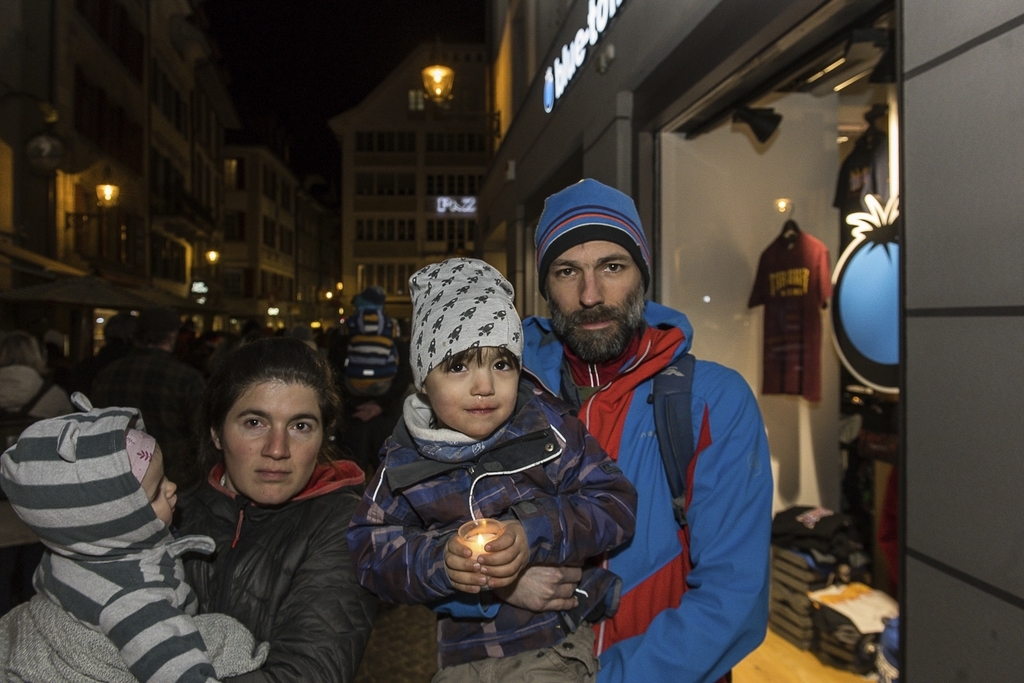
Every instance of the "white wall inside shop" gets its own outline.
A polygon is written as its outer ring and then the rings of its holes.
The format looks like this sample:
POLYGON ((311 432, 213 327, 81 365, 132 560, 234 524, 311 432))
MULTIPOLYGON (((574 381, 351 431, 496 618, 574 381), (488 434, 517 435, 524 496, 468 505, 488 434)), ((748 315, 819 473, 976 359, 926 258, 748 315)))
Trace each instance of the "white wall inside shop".
POLYGON ((795 505, 820 505, 839 510, 842 472, 838 438, 839 404, 839 362, 833 346, 827 312, 823 311, 822 366, 822 401, 813 404, 798 396, 761 396, 763 307, 748 309, 747 304, 761 253, 779 235, 785 218, 772 206, 775 199, 786 197, 796 203, 793 218, 804 232, 818 238, 828 247, 833 267, 838 247, 838 212, 832 205, 840 162, 837 144, 838 97, 789 94, 769 103, 784 119, 769 142, 760 145, 744 125, 726 124, 689 141, 681 134, 660 135, 661 185, 660 301, 687 314, 694 328, 693 351, 697 358, 716 361, 740 371, 758 397, 768 432, 775 483, 774 512, 795 505))

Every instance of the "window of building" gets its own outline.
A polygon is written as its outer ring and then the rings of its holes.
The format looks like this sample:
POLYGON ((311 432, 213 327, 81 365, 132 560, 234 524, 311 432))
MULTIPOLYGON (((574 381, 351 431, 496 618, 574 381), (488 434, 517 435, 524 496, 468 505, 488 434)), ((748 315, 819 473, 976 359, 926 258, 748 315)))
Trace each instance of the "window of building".
POLYGON ((280 232, 280 251, 289 255, 293 254, 294 246, 294 240, 293 231, 287 228, 281 227, 280 232))
POLYGON ((123 5, 113 0, 76 0, 75 6, 79 13, 93 29, 97 35, 112 51, 117 59, 140 84, 143 78, 144 34, 132 23, 127 10, 123 5))
POLYGON ((262 177, 263 181, 262 191, 264 196, 272 200, 277 201, 278 197, 278 177, 276 173, 268 164, 264 164, 262 177))
POLYGON ((355 195, 368 196, 374 194, 374 175, 370 173, 357 173, 355 179, 355 195))
POLYGON ((276 247, 276 233, 277 229, 276 222, 271 218, 267 216, 263 216, 263 222, 262 241, 265 246, 272 247, 276 247))
POLYGON ((150 263, 153 276, 178 282, 186 282, 186 249, 182 244, 157 233, 153 233, 150 238, 150 263))
POLYGON ((286 184, 282 182, 281 189, 281 196, 280 200, 281 208, 290 212, 292 207, 292 189, 286 184))
POLYGON ((242 242, 246 240, 245 223, 245 213, 237 211, 225 211, 224 216, 224 237, 225 241, 236 242, 242 242))
POLYGON ((430 196, 451 195, 477 195, 484 176, 472 174, 427 174, 426 179, 426 194, 430 196))
POLYGON ((405 153, 416 152, 416 131, 357 131, 356 136, 356 152, 372 152, 385 153, 392 152, 405 153))
POLYGON ((80 69, 76 68, 75 72, 74 95, 75 101, 74 122, 75 130, 94 143, 101 150, 123 163, 134 171, 141 174, 143 166, 144 137, 142 127, 132 120, 126 111, 109 97, 104 89, 90 81, 80 69))
POLYGON ((184 201, 186 196, 184 175, 170 159, 159 152, 155 148, 151 148, 150 157, 150 196, 152 212, 156 215, 179 215, 184 209, 184 201))
POLYGON ((476 221, 469 219, 427 219, 426 224, 426 241, 446 242, 448 252, 467 248, 467 243, 471 243, 475 240, 476 221))
POLYGON ((237 190, 245 189, 245 158, 228 158, 224 160, 224 178, 225 184, 228 189, 237 190))
POLYGON ((449 132, 445 133, 426 133, 426 151, 433 153, 478 153, 486 150, 484 134, 475 133, 462 133, 449 132))
POLYGON ((419 88, 415 88, 408 91, 408 111, 424 111, 425 107, 425 99, 423 90, 419 88))
POLYGON ((396 194, 400 196, 414 196, 416 193, 416 175, 413 173, 399 173, 396 177, 396 194))
POLYGON ((243 287, 244 283, 244 271, 241 269, 225 269, 223 272, 223 282, 224 294, 228 296, 244 296, 244 291, 243 287))
POLYGON ((368 218, 356 220, 356 241, 412 241, 416 240, 415 229, 415 218, 368 218))
POLYGON ((376 176, 376 190, 375 194, 381 196, 392 196, 396 194, 396 178, 394 173, 378 173, 376 176))
POLYGON ((416 133, 412 131, 408 131, 406 132, 399 132, 397 135, 397 151, 403 153, 416 152, 416 133))
POLYGON ((357 264, 357 288, 361 290, 369 286, 378 286, 384 289, 388 295, 406 295, 408 291, 408 280, 417 269, 416 264, 408 263, 393 263, 377 263, 357 264))

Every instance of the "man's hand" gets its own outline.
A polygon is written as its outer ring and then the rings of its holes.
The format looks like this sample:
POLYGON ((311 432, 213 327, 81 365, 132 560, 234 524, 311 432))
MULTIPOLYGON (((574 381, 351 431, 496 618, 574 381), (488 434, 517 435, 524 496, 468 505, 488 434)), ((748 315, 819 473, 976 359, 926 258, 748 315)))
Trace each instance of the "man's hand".
POLYGON ((376 401, 367 401, 358 406, 353 413, 353 417, 363 422, 367 422, 380 415, 384 412, 382 408, 376 401))
POLYGON ((536 612, 570 610, 578 604, 574 592, 581 578, 582 572, 579 567, 565 567, 535 565, 527 567, 515 582, 508 586, 495 591, 496 596, 514 606, 536 612))

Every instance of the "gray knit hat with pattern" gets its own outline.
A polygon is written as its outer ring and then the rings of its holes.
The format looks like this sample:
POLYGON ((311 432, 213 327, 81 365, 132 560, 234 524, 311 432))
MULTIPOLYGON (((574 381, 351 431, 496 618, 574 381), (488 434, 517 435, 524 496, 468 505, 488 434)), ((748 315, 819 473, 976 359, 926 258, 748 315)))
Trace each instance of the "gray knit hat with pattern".
POLYGON ((425 378, 445 358, 477 346, 508 348, 521 362, 523 346, 522 324, 513 303, 515 290, 499 271, 483 261, 469 258, 454 258, 421 269, 410 277, 409 284, 413 307, 411 338, 411 364, 416 390, 422 389, 425 378))

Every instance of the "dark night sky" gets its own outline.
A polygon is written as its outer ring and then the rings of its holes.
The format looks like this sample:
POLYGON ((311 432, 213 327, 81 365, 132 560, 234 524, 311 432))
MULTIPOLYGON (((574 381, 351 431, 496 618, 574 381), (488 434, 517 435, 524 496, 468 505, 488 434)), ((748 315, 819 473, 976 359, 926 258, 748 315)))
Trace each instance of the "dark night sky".
POLYGON ((229 90, 244 124, 273 118, 291 139, 291 165, 300 178, 311 171, 336 180, 340 163, 337 145, 325 121, 358 103, 419 44, 439 36, 443 42, 483 42, 485 35, 485 0, 207 0, 202 7, 209 18, 210 32, 221 53, 220 61, 230 74, 229 90))

